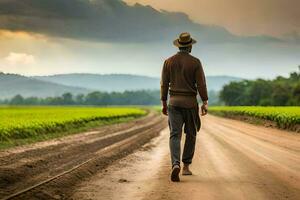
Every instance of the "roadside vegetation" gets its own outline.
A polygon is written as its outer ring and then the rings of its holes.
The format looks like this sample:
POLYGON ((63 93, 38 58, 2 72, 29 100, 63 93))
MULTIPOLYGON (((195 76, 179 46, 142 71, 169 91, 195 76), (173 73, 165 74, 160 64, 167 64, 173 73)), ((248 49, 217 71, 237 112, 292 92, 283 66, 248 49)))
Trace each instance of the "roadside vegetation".
POLYGON ((242 117, 242 118, 246 117, 250 117, 250 121, 252 119, 260 120, 274 122, 277 127, 279 128, 292 130, 300 133, 300 107, 271 107, 249 106, 220 106, 218 107, 211 107, 209 110, 210 113, 215 114, 221 116, 232 118, 242 117))
POLYGON ((226 105, 233 106, 300 106, 300 73, 294 72, 287 78, 280 76, 273 80, 266 80, 262 79, 252 80, 245 80, 237 82, 232 82, 224 86, 220 93, 220 97, 221 101, 226 105))
POLYGON ((123 122, 142 116, 146 114, 146 111, 138 108, 112 107, 55 107, 0 107, 0 148, 4 148, 10 146, 14 146, 27 143, 49 139, 81 131, 89 128, 112 123, 123 122))

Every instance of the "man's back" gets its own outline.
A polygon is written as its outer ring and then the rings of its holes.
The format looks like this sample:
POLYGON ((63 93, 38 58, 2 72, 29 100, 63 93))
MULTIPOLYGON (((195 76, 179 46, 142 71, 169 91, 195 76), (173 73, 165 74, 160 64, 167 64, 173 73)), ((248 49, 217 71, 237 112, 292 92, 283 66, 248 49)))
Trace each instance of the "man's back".
POLYGON ((162 74, 161 85, 162 88, 161 93, 162 99, 167 99, 167 94, 169 89, 170 95, 170 99, 169 104, 174 106, 190 108, 188 107, 196 107, 198 104, 196 99, 197 89, 203 101, 208 100, 207 96, 205 78, 202 66, 200 60, 192 56, 187 52, 179 52, 165 61, 162 74))

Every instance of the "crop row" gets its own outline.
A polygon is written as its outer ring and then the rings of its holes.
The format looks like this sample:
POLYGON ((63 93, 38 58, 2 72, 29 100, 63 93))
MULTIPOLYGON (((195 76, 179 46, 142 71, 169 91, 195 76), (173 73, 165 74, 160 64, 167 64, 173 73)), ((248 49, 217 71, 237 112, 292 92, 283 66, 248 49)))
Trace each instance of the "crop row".
POLYGON ((234 107, 226 106, 219 106, 217 107, 213 107, 209 109, 210 113, 215 114, 226 116, 246 116, 253 117, 259 119, 267 120, 275 122, 278 127, 286 129, 293 129, 297 128, 298 129, 300 125, 300 107, 276 107, 244 106, 232 106, 234 107))
POLYGON ((107 123, 124 118, 136 117, 144 115, 146 112, 138 108, 112 107, 107 108, 91 107, 0 107, 0 141, 8 141, 12 139, 21 139, 39 136, 42 134, 57 133, 67 131, 71 129, 83 127, 90 123, 107 123))

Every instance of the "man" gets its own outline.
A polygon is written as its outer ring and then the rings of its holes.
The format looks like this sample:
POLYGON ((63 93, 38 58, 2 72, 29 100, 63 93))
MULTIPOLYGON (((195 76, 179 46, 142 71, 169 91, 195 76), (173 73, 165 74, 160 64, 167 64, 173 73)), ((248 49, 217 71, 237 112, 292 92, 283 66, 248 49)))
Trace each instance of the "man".
POLYGON ((171 155, 172 168, 171 179, 174 183, 180 181, 179 175, 180 171, 180 147, 182 131, 184 125, 184 131, 186 135, 186 139, 183 152, 182 161, 184 163, 182 175, 193 175, 188 166, 192 163, 195 148, 196 136, 197 133, 200 129, 201 124, 197 99, 196 97, 198 91, 203 102, 201 109, 203 116, 207 114, 208 106, 208 99, 205 75, 200 60, 190 55, 192 49, 192 45, 197 42, 193 39, 192 39, 189 33, 183 33, 172 43, 179 48, 179 52, 165 61, 162 71, 161 82, 161 90, 162 112, 164 115, 168 115, 168 120, 170 132, 170 138, 169 142, 171 155), (169 104, 167 105, 168 92, 170 95, 169 104))

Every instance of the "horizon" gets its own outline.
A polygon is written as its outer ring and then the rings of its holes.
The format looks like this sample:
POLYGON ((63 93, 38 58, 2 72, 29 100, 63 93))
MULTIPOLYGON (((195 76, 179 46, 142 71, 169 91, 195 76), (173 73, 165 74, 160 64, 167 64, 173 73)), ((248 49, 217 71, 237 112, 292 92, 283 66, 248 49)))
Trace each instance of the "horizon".
MULTIPOLYGON (((158 76, 153 76, 141 74, 134 74, 126 73, 128 74, 122 73, 106 73, 108 74, 100 73, 81 72, 77 72, 71 73, 73 72, 68 73, 54 74, 40 74, 36 75, 32 74, 28 74, 12 73, 8 72, 0 71, 0 74, 13 75, 18 75, 30 78, 39 77, 61 76, 66 75, 81 75, 79 74, 86 75, 98 75, 102 76, 119 75, 132 76, 145 77, 149 78, 160 79, 160 77, 158 76)), ((280 77, 288 78, 290 74, 298 71, 294 70, 296 71, 292 71, 286 75, 277 75, 276 77, 270 78, 259 77, 255 78, 249 78, 227 75, 212 75, 206 74, 207 77, 221 77, 236 78, 244 80, 252 80, 261 79, 270 80, 280 77)))

